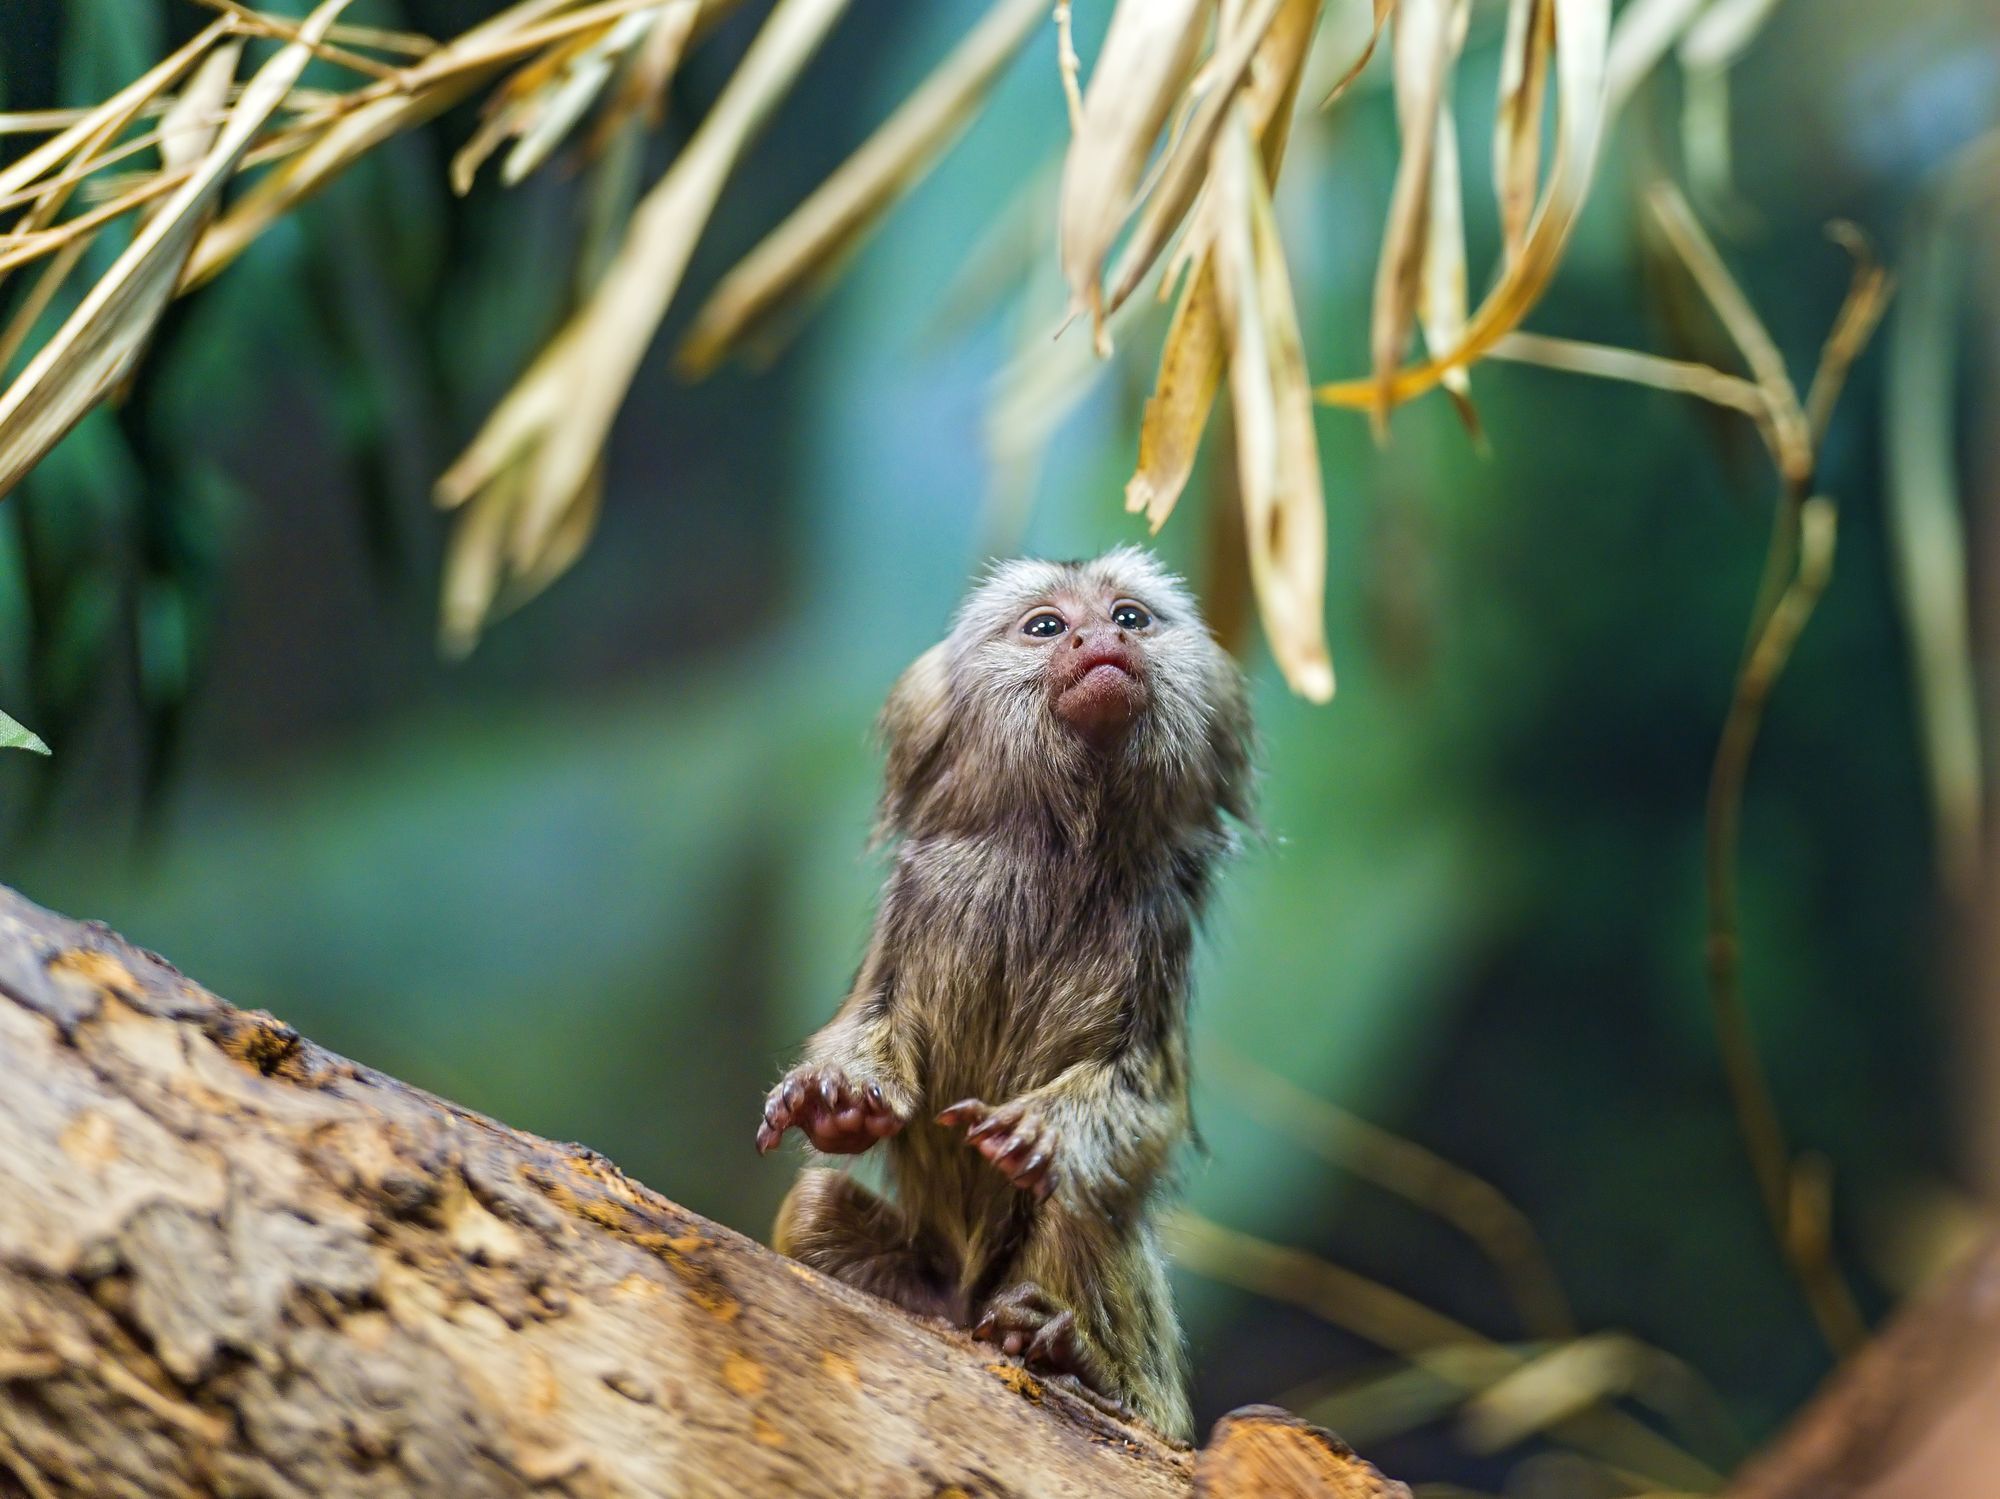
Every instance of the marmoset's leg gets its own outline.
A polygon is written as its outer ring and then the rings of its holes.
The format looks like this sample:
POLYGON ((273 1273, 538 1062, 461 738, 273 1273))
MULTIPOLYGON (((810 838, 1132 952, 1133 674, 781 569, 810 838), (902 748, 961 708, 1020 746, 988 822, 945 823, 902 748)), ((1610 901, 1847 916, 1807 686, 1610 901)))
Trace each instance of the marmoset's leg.
POLYGON ((935 1239, 912 1228, 900 1210, 841 1170, 811 1167, 802 1172, 779 1210, 772 1247, 801 1263, 892 1301, 915 1314, 964 1321, 944 1249, 935 1239))
POLYGON ((1165 1272, 1165 1261, 1149 1224, 1117 1236, 1100 1220, 1080 1219, 1066 1211, 1059 1194, 1038 1205, 1029 1238, 997 1291, 975 1312, 974 1333, 1048 1373, 1068 1376, 1171 1436, 1186 1438, 1191 1430, 1179 1328, 1165 1272))

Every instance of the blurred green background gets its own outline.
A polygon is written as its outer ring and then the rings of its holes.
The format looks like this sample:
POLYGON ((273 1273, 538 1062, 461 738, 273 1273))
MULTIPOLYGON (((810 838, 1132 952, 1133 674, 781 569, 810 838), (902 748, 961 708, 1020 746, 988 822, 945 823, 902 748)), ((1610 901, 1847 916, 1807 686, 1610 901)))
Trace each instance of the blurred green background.
MULTIPOLYGON (((46 905, 110 922, 235 1002, 269 1008, 326 1045, 527 1129, 588 1143, 699 1212, 761 1235, 792 1171, 749 1146, 761 1092, 838 999, 862 944, 882 861, 863 852, 877 770, 868 725, 895 672, 937 635, 966 578, 991 548, 1073 555, 1143 534, 1119 506, 1163 319, 1150 320, 1037 448, 994 405, 1057 319, 1048 176, 1067 136, 1048 36, 1033 44, 980 122, 768 370, 680 385, 665 356, 699 293, 850 150, 980 12, 964 0, 872 0, 848 15, 730 188, 612 440, 603 525, 578 567, 453 666, 432 645, 442 526, 427 489, 567 305, 586 195, 572 155, 518 187, 449 196, 443 166, 477 119, 470 107, 377 152, 170 317, 126 402, 91 416, 0 510, 0 703, 50 741, 55 758, 0 755, 0 877, 46 905)), ((1202 953, 1197 1035, 1482 1173, 1531 1217, 1585 1329, 1625 1329, 1681 1358, 1715 1389, 1733 1431, 1689 1440, 1716 1467, 1771 1430, 1827 1370, 1828 1356, 1767 1232, 1722 1085, 1702 975, 1701 816, 1706 777, 1760 568, 1774 481, 1747 426, 1668 395, 1496 363, 1474 371, 1484 451, 1435 397, 1397 413, 1386 448, 1350 413, 1321 413, 1331 530, 1329 621, 1341 691, 1328 709, 1293 700, 1253 643, 1269 832, 1229 874, 1202 953)), ((1884 357, 1863 358, 1828 443, 1822 486, 1843 503, 1837 578, 1779 690, 1751 780, 1742 854, 1747 992, 1779 1104, 1797 1142, 1832 1162, 1836 1245, 1873 1315, 1905 1288, 1944 1184, 1975 1185, 1966 920, 1940 891, 1884 511, 1884 357)), ((1821 226, 1848 217, 1893 261, 1909 255, 1926 184, 2000 116, 2000 22, 1981 0, 1788 0, 1731 77, 1730 176, 1685 158, 1681 88, 1669 67, 1631 105, 1537 330, 1719 360, 1727 349, 1675 309, 1637 195, 1661 169, 1683 178, 1803 381, 1849 274, 1821 226)), ((1206 1064, 1186 1196, 1215 1222, 1345 1264, 1506 1342, 1524 1331, 1500 1279, 1463 1236, 1308 1151, 1266 1091, 1206 1064)), ((1382 71, 1337 110, 1302 116, 1278 200, 1316 376, 1356 374, 1397 142, 1382 71)), ((1395 1360, 1294 1307, 1182 1275, 1201 1420, 1253 1398, 1305 1401, 1395 1360)), ((0 9, 0 109, 94 103, 202 24, 205 12, 164 0, 16 0, 0 9)), ((1597 1492, 1532 1445, 1479 1454, 1446 1418, 1350 1432, 1388 1472, 1496 1492, 1597 1492)), ((1956 383, 1976 544, 1995 495, 1996 264, 1989 232, 1968 234, 1956 383)), ((1474 267, 1496 250, 1485 171, 1502 6, 1478 5, 1461 90, 1474 267)), ((1227 485, 1201 480, 1158 543, 1231 618, 1227 485)), ((642 174, 649 182, 712 98, 764 9, 753 5, 689 62, 642 174)), ((471 0, 366 0, 353 18, 449 35, 487 12, 471 0)), ((1087 57, 1108 7, 1076 6, 1087 57)))

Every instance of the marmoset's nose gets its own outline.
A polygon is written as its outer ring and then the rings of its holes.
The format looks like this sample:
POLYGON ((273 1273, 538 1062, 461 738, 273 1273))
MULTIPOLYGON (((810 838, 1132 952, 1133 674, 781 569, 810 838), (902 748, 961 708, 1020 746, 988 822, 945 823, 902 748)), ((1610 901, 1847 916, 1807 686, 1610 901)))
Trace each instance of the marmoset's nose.
POLYGON ((1126 645, 1130 643, 1129 634, 1124 628, 1107 624, 1091 624, 1072 631, 1067 642, 1070 650, 1081 650, 1087 646, 1126 645))

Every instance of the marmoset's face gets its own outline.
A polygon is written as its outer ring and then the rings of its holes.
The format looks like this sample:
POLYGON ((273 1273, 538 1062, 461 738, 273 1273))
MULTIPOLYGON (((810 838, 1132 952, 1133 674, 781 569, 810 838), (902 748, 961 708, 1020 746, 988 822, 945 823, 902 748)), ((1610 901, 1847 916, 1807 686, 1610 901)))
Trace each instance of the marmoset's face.
POLYGON ((1146 605, 1131 597, 1085 586, 1059 589, 1027 611, 1016 629, 1017 648, 1039 657, 1050 711, 1068 728, 1098 750, 1116 747, 1145 711, 1149 688, 1144 635, 1155 627, 1155 616, 1146 605))
POLYGON ((1057 807, 1091 786, 1115 786, 1131 807, 1143 807, 1165 821, 1248 815, 1250 728, 1240 672, 1207 631, 1185 586, 1146 552, 1121 547, 1095 559, 1078 562, 1013 561, 997 565, 969 594, 947 637, 904 672, 885 709, 881 726, 889 749, 882 825, 902 833, 917 825, 983 826, 1057 807))
POLYGON ((1053 730, 1103 756, 1117 756, 1125 747, 1188 748, 1204 743, 1220 675, 1231 672, 1179 581, 1141 551, 1123 549, 1080 563, 1014 562, 998 568, 970 597, 952 634, 958 670, 974 681, 997 730, 1041 737, 1053 730))

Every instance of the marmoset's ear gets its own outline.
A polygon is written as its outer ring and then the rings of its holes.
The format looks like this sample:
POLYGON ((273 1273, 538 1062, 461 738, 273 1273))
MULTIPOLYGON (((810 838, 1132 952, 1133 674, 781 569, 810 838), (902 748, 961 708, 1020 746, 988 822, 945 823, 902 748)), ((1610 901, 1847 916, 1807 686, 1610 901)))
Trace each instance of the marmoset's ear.
POLYGON ((944 750, 950 723, 947 642, 941 642, 921 654, 899 677, 885 704, 876 730, 888 749, 884 790, 878 815, 877 838, 889 838, 904 829, 917 805, 923 800, 945 767, 944 750))

